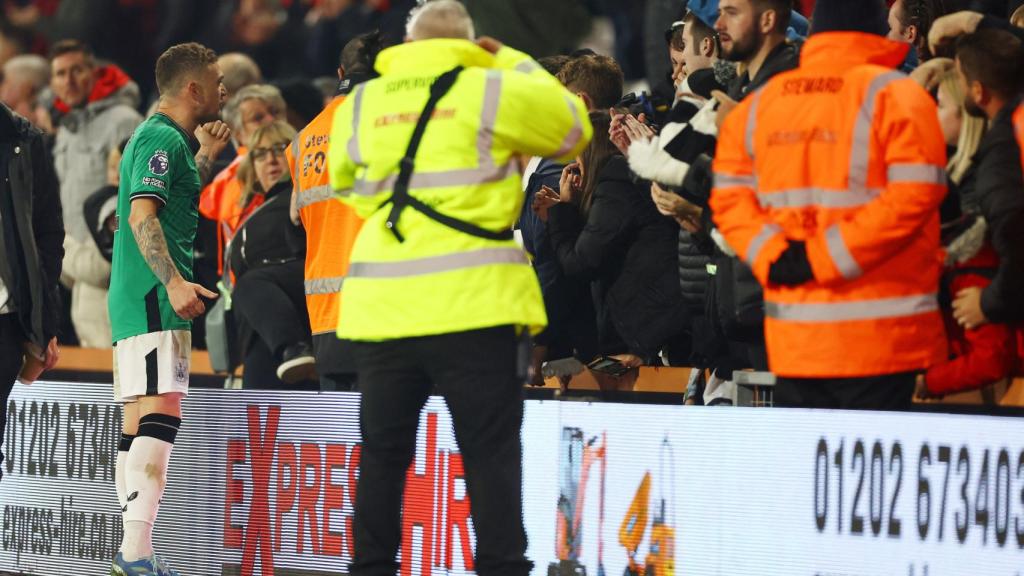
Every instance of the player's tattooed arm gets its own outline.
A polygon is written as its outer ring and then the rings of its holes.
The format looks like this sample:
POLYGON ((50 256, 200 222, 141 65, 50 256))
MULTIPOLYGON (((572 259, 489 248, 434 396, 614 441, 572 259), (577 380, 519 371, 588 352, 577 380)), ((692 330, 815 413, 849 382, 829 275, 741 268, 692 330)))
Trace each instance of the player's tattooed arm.
POLYGON ((205 151, 201 150, 195 157, 195 164, 200 177, 200 181, 204 183, 209 182, 212 170, 213 160, 205 151))
POLYGON ((209 182, 212 175, 213 162, 228 143, 230 139, 231 132, 227 125, 221 121, 216 121, 198 126, 194 133, 200 145, 200 149, 195 157, 195 162, 201 181, 204 185, 209 182))
POLYGON ((156 214, 149 213, 137 222, 132 223, 132 230, 141 254, 159 281, 166 286, 172 280, 180 275, 170 256, 165 237, 159 219, 156 214))

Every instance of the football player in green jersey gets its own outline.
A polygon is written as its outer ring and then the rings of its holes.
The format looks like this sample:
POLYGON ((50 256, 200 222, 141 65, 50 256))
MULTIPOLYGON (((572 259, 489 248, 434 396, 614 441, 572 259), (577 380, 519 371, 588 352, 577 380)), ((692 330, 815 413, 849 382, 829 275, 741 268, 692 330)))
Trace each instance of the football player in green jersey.
POLYGON ((229 140, 230 130, 219 119, 226 93, 214 51, 192 42, 171 47, 156 62, 156 79, 161 98, 156 113, 138 127, 126 148, 122 161, 117 213, 119 225, 115 238, 109 301, 114 344, 114 400, 124 403, 124 427, 117 460, 116 483, 122 510, 124 538, 111 567, 110 576, 178 576, 153 550, 152 531, 163 492, 170 454, 181 420, 181 399, 187 394, 191 344, 191 320, 205 311, 201 297, 214 298, 216 294, 193 282, 192 255, 197 224, 200 183, 208 174, 213 161, 229 140))

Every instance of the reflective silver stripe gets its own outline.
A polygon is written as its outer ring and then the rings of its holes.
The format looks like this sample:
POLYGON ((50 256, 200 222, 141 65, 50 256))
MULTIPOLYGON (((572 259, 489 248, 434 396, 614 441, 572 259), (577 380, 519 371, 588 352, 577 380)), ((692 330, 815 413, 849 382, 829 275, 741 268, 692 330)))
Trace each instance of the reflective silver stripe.
POLYGON ((928 294, 852 302, 787 304, 765 301, 765 316, 778 320, 798 322, 831 322, 886 319, 904 317, 937 311, 938 307, 936 293, 928 294))
POLYGON ((848 186, 849 190, 861 190, 867 187, 871 141, 871 131, 874 119, 877 101, 879 92, 890 84, 906 77, 902 72, 892 71, 880 75, 873 79, 868 88, 863 102, 857 114, 854 128, 850 158, 848 186))
POLYGON ((296 208, 301 209, 311 205, 331 199, 334 194, 333 190, 330 185, 321 185, 305 190, 300 191, 296 199, 296 208))
POLYGON ((947 181, 946 175, 946 171, 941 167, 929 164, 893 164, 888 167, 888 182, 911 183, 915 183, 939 185, 946 185, 947 181))
POLYGON ((514 69, 516 71, 529 74, 541 68, 539 64, 532 60, 525 60, 515 66, 514 69))
POLYGON ((348 278, 398 278, 445 272, 487 265, 508 264, 529 264, 526 255, 519 247, 510 248, 490 248, 411 260, 392 262, 360 262, 350 264, 348 278))
POLYGON ((484 95, 477 138, 478 164, 481 168, 494 165, 493 157, 491 152, 494 134, 494 128, 496 121, 501 93, 502 77, 500 70, 488 70, 486 75, 484 95))
POLYGON ((363 159, 361 155, 359 144, 359 128, 362 100, 365 84, 360 84, 355 89, 353 109, 352 133, 348 142, 347 148, 350 159, 357 165, 363 164, 363 159))
MULTIPOLYGON (((455 186, 468 186, 501 181, 513 174, 515 166, 511 163, 503 165, 484 168, 462 169, 427 173, 414 172, 410 181, 410 189, 437 188, 455 186)), ((397 175, 392 175, 385 179, 380 181, 356 180, 352 192, 358 195, 371 196, 393 189, 397 175)))
POLYGON ((850 280, 857 278, 863 273, 860 267, 849 251, 842 237, 838 224, 835 224, 828 228, 825 234, 826 243, 828 251, 835 265, 845 279, 850 280))
POLYGON ((754 158, 754 141, 756 126, 756 116, 759 103, 763 88, 757 90, 750 98, 752 99, 748 114, 745 139, 747 153, 750 158, 754 158))
POLYGON ((299 139, 301 135, 296 135, 296 136, 291 143, 291 149, 293 161, 293 172, 291 176, 293 183, 293 194, 297 194, 299 190, 299 180, 298 175, 300 170, 299 147, 299 139))
POLYGON ((794 189, 758 193, 758 198, 761 206, 776 208, 802 208, 813 207, 836 208, 850 208, 863 206, 871 201, 880 194, 880 190, 874 189, 854 191, 844 190, 832 190, 816 188, 800 188, 794 189))
POLYGON ((763 226, 761 230, 748 245, 747 256, 746 260, 749 265, 753 266, 756 261, 757 257, 764 246, 771 238, 783 232, 780 227, 773 223, 768 223, 763 226))
POLYGON ((305 280, 304 285, 306 295, 311 295, 334 294, 341 291, 345 276, 333 277, 305 280))
POLYGON ((714 173, 714 180, 713 187, 718 188, 723 188, 740 187, 756 189, 756 178, 752 175, 734 175, 714 173))
POLYGON ((561 157, 570 152, 578 143, 583 133, 583 126, 577 108, 570 97, 565 96, 564 99, 572 114, 573 118, 573 125, 559 148, 552 156, 556 158, 561 157))

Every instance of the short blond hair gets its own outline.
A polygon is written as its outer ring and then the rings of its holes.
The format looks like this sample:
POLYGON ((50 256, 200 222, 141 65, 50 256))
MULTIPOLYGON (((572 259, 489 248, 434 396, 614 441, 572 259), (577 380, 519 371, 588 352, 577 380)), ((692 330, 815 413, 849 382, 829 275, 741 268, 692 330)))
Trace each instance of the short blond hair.
POLYGON ((187 81, 204 72, 209 66, 217 63, 217 54, 212 50, 198 43, 192 42, 173 46, 167 49, 157 60, 155 74, 158 91, 161 96, 166 96, 174 94, 180 91, 187 81))

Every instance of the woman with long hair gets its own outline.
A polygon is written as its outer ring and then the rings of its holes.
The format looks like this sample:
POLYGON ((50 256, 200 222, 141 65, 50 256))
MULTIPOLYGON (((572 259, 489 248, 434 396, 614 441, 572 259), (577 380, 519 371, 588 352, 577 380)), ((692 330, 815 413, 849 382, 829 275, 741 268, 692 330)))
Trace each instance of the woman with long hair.
POLYGON ((659 214, 650 196, 648 183, 635 181, 627 162, 609 138, 611 119, 607 111, 596 111, 589 115, 595 130, 593 140, 576 161, 564 168, 559 191, 544 188, 534 201, 534 209, 547 223, 548 233, 564 275, 592 279, 601 353, 619 356, 625 365, 632 366, 654 362, 659 352, 668 351, 673 358, 685 358, 688 346, 684 333, 686 318, 680 292, 676 262, 677 231, 674 224, 659 214))
POLYGON ((986 120, 969 114, 965 106, 966 93, 954 70, 948 70, 940 76, 938 87, 938 116, 947 145, 955 148, 950 157, 947 168, 950 183, 949 194, 943 210, 943 243, 946 248, 946 264, 942 280, 941 300, 949 344, 950 360, 934 366, 918 377, 917 396, 923 398, 980 388, 1005 378, 1012 368, 1015 356, 1011 330, 1007 325, 991 323, 967 331, 953 319, 951 297, 964 289, 974 287, 982 289, 989 285, 998 268, 999 259, 991 243, 975 187, 976 171, 972 161, 986 128, 986 120))

